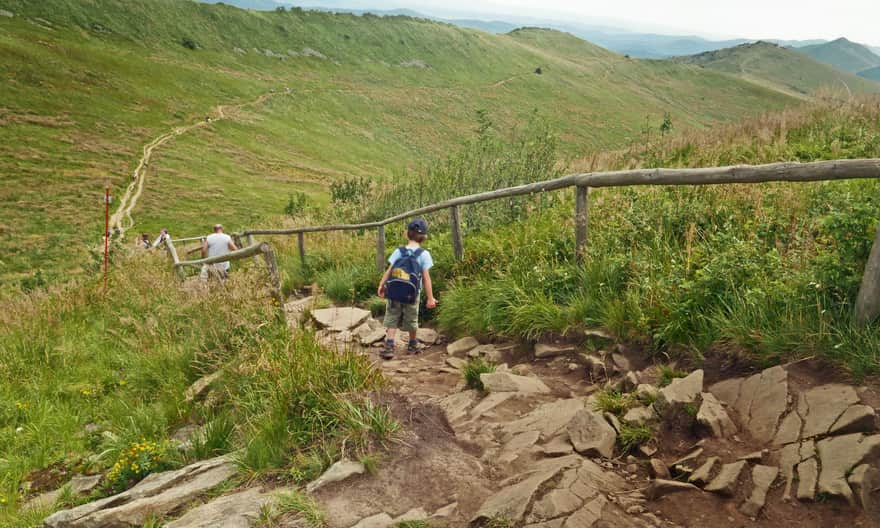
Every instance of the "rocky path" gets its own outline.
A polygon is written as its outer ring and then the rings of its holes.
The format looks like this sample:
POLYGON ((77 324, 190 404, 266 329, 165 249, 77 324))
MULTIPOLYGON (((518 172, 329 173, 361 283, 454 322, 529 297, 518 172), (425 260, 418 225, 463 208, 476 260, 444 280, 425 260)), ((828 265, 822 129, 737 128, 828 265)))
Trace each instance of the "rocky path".
POLYGON ((135 223, 132 214, 143 191, 146 177, 146 169, 155 150, 172 139, 195 129, 205 127, 219 120, 228 118, 228 111, 261 104, 278 93, 270 92, 250 101, 234 105, 218 105, 214 110, 214 117, 205 119, 189 125, 177 128, 154 139, 143 147, 143 153, 132 175, 132 180, 119 200, 116 210, 110 218, 110 229, 119 233, 120 238, 124 238, 126 230, 133 227, 135 223))
MULTIPOLYGON (((401 436, 381 458, 378 470, 370 475, 358 461, 342 460, 305 488, 325 510, 330 528, 386 528, 407 521, 423 521, 434 527, 627 528, 772 526, 827 527, 880 527, 880 437, 877 417, 880 395, 876 387, 827 382, 828 374, 806 362, 774 367, 745 376, 730 377, 721 371, 680 372, 648 363, 640 352, 614 343, 601 332, 589 332, 572 341, 529 344, 483 342, 469 337, 445 344, 443 336, 428 328, 419 332, 427 346, 419 355, 407 355, 402 347, 394 361, 380 361, 376 353, 383 337, 382 326, 365 311, 353 307, 309 310, 328 349, 355 347, 370 356, 391 382, 391 389, 381 397, 405 428, 401 436), (464 384, 462 370, 478 359, 495 365, 494 371, 480 375, 485 391, 470 390, 464 384)), ((254 526, 260 509, 272 504, 277 490, 248 489, 227 493, 185 512, 194 495, 216 483, 229 463, 221 458, 150 477, 121 495, 54 514, 45 523, 51 527, 140 526, 146 513, 174 512, 171 528, 254 526)), ((287 304, 289 321, 297 326, 311 301, 301 300, 287 304)), ((292 515, 276 521, 274 527, 310 526, 292 515)))

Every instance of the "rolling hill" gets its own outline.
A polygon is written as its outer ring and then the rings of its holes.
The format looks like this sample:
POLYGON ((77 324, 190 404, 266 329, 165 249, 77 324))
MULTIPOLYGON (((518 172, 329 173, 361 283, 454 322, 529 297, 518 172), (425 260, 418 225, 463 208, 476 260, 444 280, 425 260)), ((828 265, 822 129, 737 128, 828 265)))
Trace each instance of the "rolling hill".
POLYGON ((281 213, 290 193, 302 190, 316 203, 326 203, 328 182, 359 175, 375 181, 443 154, 473 132, 476 110, 485 108, 500 131, 517 127, 536 111, 560 134, 565 158, 624 145, 638 137, 647 117, 658 121, 667 111, 678 129, 702 128, 797 102, 787 95, 718 73, 669 62, 631 60, 561 32, 531 29, 496 35, 408 17, 357 16, 296 10, 262 12, 176 0, 6 1, 3 6, 14 16, 0 18, 0 70, 7 81, 0 86, 0 234, 0 281, 16 283, 42 270, 49 281, 91 270, 88 255, 102 233, 103 215, 99 197, 106 182, 117 196, 130 181, 144 146, 163 134, 203 121, 206 125, 170 137, 153 155, 146 170, 146 184, 133 212, 138 232, 154 233, 165 226, 178 236, 202 233, 206 222, 222 221, 233 230, 281 213), (275 93, 258 104, 235 107, 275 93))
POLYGON ((859 72, 859 76, 871 80, 876 81, 880 81, 880 66, 859 72))
POLYGON ((806 96, 813 93, 819 88, 833 86, 840 87, 840 83, 845 83, 850 90, 857 93, 880 92, 880 84, 872 82, 815 60, 794 50, 764 41, 675 59, 679 63, 696 65, 709 69, 730 74, 797 96, 806 96))
POLYGON ((820 61, 842 70, 857 74, 863 71, 880 66, 880 57, 865 46, 850 41, 845 38, 841 38, 828 43, 798 48, 798 51, 820 61))

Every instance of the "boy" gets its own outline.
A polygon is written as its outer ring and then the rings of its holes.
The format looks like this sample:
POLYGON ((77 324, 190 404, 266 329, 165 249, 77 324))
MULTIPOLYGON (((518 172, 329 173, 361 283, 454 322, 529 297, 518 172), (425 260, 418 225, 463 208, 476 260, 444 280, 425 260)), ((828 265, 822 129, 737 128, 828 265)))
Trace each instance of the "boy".
POLYGON ((430 310, 436 307, 437 302, 434 296, 429 270, 434 264, 429 252, 420 246, 427 238, 427 224, 424 219, 418 218, 410 222, 407 228, 408 244, 395 250, 389 258, 389 266, 379 284, 377 293, 380 298, 387 298, 385 319, 386 337, 384 349, 380 356, 387 360, 394 358, 394 340, 397 329, 409 332, 408 354, 418 354, 418 345, 416 334, 418 327, 419 297, 423 282, 427 296, 426 305, 430 310))

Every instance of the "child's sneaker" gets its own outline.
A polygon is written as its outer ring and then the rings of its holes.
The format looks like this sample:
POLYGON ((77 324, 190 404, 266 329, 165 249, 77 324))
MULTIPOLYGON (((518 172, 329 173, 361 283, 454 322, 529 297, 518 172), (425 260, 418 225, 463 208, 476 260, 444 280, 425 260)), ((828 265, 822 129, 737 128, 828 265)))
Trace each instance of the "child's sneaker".
POLYGON ((385 341, 384 349, 380 354, 381 359, 389 360, 394 358, 394 340, 389 339, 385 341))
POLYGON ((408 354, 414 355, 420 353, 420 346, 419 348, 420 343, 417 339, 413 339, 408 342, 407 350, 408 354))

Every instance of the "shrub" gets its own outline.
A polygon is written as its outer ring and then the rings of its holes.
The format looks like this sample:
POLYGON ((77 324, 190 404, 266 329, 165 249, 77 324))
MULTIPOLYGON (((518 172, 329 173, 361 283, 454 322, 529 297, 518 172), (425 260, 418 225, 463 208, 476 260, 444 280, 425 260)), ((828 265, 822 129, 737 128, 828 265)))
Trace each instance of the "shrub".
POLYGON ((289 195, 289 200, 284 209, 284 214, 292 218, 304 213, 308 207, 308 197, 305 193, 299 192, 294 192, 289 195))
POLYGON ((191 50, 195 50, 199 48, 200 47, 197 42, 192 39, 188 37, 183 37, 181 40, 181 45, 186 48, 191 50))
POLYGON ((106 485, 115 493, 122 492, 152 473, 162 471, 171 468, 174 464, 170 458, 171 451, 167 444, 142 440, 141 442, 135 443, 122 452, 106 477, 106 485))
POLYGON ((486 390, 480 378, 480 375, 484 373, 490 373, 495 371, 495 366, 488 363, 480 358, 476 358, 469 360, 462 370, 462 372, 466 385, 470 389, 482 391, 486 390))

